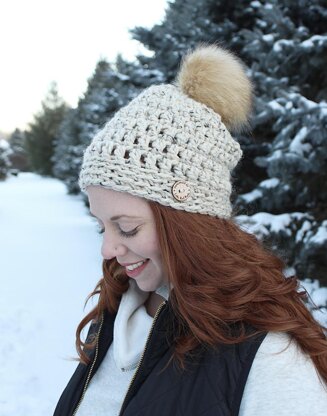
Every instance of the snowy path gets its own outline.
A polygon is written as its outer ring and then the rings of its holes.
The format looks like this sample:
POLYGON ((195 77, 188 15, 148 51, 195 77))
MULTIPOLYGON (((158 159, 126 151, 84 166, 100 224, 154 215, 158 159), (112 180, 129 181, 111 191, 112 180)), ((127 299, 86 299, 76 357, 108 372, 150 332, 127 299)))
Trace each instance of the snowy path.
MULTIPOLYGON (((22 174, 0 183, 0 328, 2 339, 0 350, 0 416, 37 416, 52 415, 57 400, 77 364, 67 358, 76 356, 74 344, 76 326, 84 315, 83 308, 84 300, 101 276, 100 236, 97 234, 95 222, 87 214, 87 210, 80 197, 68 196, 64 185, 59 181, 52 179, 45 179, 33 174, 22 174)), ((91 302, 87 310, 92 306, 91 302)))

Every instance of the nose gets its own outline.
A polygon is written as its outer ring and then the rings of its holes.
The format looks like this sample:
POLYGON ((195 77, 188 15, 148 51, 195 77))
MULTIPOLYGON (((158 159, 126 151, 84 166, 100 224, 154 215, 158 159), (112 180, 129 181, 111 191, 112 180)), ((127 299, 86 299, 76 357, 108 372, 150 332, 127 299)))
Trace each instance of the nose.
POLYGON ((113 258, 123 256, 127 253, 127 248, 118 238, 114 238, 111 236, 105 234, 107 233, 104 233, 104 235, 101 248, 101 253, 102 257, 106 260, 110 260, 113 258))

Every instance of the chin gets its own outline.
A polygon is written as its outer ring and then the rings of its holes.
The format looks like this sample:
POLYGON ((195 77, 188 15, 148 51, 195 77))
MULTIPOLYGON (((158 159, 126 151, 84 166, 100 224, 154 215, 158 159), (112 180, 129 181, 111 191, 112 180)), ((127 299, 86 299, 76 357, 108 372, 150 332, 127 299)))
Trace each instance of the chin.
POLYGON ((157 290, 160 285, 156 284, 153 282, 137 282, 136 280, 137 285, 139 288, 141 290, 145 292, 153 292, 157 290))

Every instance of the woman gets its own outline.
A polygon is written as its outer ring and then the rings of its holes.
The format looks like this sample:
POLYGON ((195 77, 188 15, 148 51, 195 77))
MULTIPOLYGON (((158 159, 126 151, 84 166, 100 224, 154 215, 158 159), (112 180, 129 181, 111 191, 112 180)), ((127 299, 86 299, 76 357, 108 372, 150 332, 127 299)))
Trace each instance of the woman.
POLYGON ((104 234, 102 248, 103 276, 92 295, 99 294, 98 305, 78 324, 76 345, 80 356, 80 363, 62 395, 55 412, 56 416, 76 415, 175 416, 265 415, 324 415, 327 407, 327 342, 324 330, 311 316, 304 305, 305 292, 299 292, 296 278, 283 276, 284 263, 261 245, 254 236, 240 229, 233 218, 230 197, 232 189, 231 173, 243 153, 229 132, 246 126, 251 104, 251 85, 245 74, 242 63, 230 53, 216 46, 202 46, 185 57, 175 85, 162 85, 150 87, 117 113, 97 135, 85 152, 80 177, 80 187, 88 195, 91 213, 97 218, 104 234), (81 330, 92 321, 85 344, 81 339, 81 330))

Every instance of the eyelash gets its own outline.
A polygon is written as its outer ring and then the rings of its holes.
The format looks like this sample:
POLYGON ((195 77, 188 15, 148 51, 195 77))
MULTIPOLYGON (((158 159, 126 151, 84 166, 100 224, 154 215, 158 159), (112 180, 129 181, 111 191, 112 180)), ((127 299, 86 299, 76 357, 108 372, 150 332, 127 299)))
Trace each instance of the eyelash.
MULTIPOLYGON (((127 233, 123 231, 119 228, 119 234, 122 236, 127 238, 132 237, 136 235, 138 231, 138 227, 134 228, 136 229, 129 231, 131 232, 127 232, 127 233)), ((105 230, 103 229, 105 228, 100 228, 98 231, 99 234, 103 234, 105 230)))

